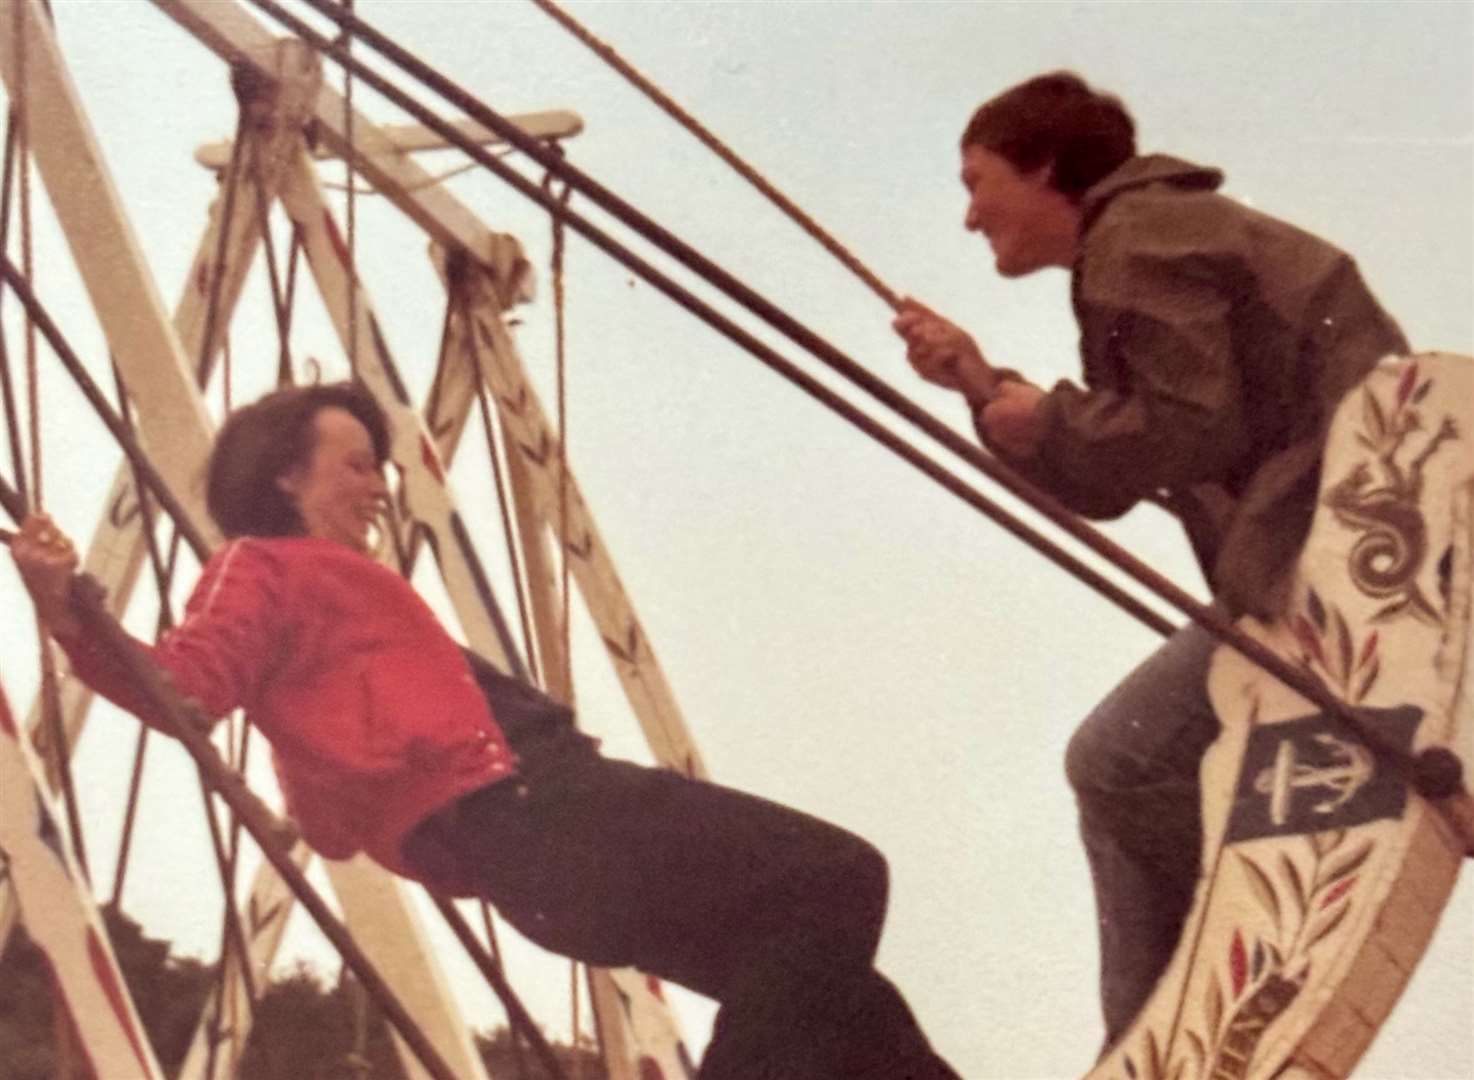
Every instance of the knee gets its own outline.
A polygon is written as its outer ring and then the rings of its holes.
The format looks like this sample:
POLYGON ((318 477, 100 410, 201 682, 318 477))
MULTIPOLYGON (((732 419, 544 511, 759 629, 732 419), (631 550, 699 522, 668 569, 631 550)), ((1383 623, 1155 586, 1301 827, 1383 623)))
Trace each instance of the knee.
POLYGON ((1068 743, 1064 759, 1064 770, 1068 783, 1078 798, 1098 793, 1106 786, 1105 777, 1108 770, 1106 760, 1112 750, 1110 741, 1099 738, 1097 717, 1093 714, 1075 730, 1068 743))
POLYGON ((846 952, 854 951, 868 958, 878 945, 888 904, 889 870, 885 857, 867 841, 847 833, 837 833, 835 841, 823 857, 816 858, 800 872, 808 906, 812 911, 810 922, 820 937, 829 938, 831 947, 846 952))

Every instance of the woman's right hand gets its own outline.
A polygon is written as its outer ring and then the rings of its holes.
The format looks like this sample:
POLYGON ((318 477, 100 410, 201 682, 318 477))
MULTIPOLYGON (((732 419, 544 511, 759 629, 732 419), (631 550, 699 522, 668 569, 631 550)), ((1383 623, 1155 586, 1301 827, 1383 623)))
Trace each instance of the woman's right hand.
POLYGON ((61 636, 71 636, 79 627, 69 605, 71 581, 79 566, 79 557, 71 541, 44 512, 28 515, 10 543, 11 555, 40 617, 52 633, 61 636))
POLYGON ((901 304, 891 326, 907 345, 907 358, 918 375, 930 382, 961 393, 971 402, 978 403, 990 399, 997 380, 993 370, 970 335, 956 325, 912 298, 906 298, 901 304))

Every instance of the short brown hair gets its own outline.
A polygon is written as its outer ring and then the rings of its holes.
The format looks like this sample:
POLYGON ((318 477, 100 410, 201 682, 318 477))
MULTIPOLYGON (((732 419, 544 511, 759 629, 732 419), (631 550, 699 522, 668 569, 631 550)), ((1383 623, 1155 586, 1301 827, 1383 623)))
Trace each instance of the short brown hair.
POLYGON ((1077 203, 1086 190, 1135 155, 1134 121, 1117 98, 1092 90, 1080 77, 1070 72, 1060 71, 1035 77, 987 101, 974 112, 963 134, 961 147, 979 146, 1006 159, 1020 173, 1029 173, 1051 165, 1050 186, 1077 203))
POLYGON ((346 382, 279 389, 231 413, 216 437, 208 465, 206 500, 208 511, 226 537, 300 535, 305 529, 293 500, 276 483, 280 476, 309 459, 315 444, 313 421, 319 411, 332 406, 346 410, 367 428, 380 466, 389 458, 389 430, 386 415, 368 391, 356 384, 346 382))

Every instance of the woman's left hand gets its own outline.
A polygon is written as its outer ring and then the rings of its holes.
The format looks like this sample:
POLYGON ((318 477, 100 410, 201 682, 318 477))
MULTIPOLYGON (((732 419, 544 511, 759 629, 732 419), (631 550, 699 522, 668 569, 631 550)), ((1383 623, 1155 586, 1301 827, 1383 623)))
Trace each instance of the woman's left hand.
POLYGON ((27 516, 10 543, 11 554, 39 615, 54 635, 73 636, 80 627, 68 606, 71 582, 79 566, 79 557, 71 541, 44 512, 27 516))

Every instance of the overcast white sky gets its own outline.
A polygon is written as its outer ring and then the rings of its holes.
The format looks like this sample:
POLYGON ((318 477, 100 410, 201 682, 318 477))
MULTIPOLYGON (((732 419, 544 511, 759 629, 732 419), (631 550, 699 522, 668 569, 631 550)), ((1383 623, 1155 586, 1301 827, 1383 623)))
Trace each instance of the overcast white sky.
MULTIPOLYGON (((1151 635, 676 309, 576 239, 569 251, 570 436, 574 468, 715 778, 839 822, 877 843, 893 864, 893 907, 881 957, 940 1049, 967 1078, 1058 1078, 1084 1073, 1100 1041, 1091 899, 1060 756, 1077 719, 1154 644, 1151 635)), ((1039 71, 1068 66, 1124 98, 1136 115, 1141 146, 1224 167, 1229 192, 1346 247, 1417 348, 1474 352, 1474 9, 1464 3, 597 3, 569 7, 816 215, 891 284, 968 324, 997 360, 1047 382, 1076 370, 1064 273, 1013 283, 997 280, 984 242, 962 232, 956 137, 978 101, 1039 71)), ((958 403, 911 378, 881 302, 528 3, 359 0, 358 11, 505 112, 567 107, 588 127, 567 149, 574 160, 876 371, 961 427, 958 403)), ((190 153, 234 130, 234 108, 221 63, 149 5, 58 0, 58 32, 162 294, 173 304, 203 226, 214 184, 190 153)), ((201 952, 214 950, 219 921, 193 779, 171 747, 153 755, 126 907, 154 933, 201 952)), ((1474 888, 1466 874, 1420 974, 1358 1074, 1381 1080, 1453 1080, 1474 1075, 1474 888)), ((359 204, 360 270, 399 363, 418 394, 428 382, 443 304, 419 236, 379 199, 359 204)), ((45 464, 53 512, 80 538, 90 533, 114 455, 69 389, 46 381, 45 464)), ((97 877, 108 881, 134 726, 99 715, 79 751, 97 877)), ((615 752, 639 756, 639 740, 594 638, 579 626, 580 711, 615 752)), ((104 354, 61 241, 38 221, 41 290, 94 362, 104 354)), ((34 684, 34 645, 13 573, 1 568, 0 677, 14 707, 24 709, 34 684)), ((450 184, 491 225, 516 234, 545 269, 547 221, 490 178, 463 176, 450 184)), ((1113 535, 1201 596, 1202 589, 1175 524, 1144 510, 1111 528, 1113 535)), ((276 334, 259 284, 237 322, 233 342, 242 383, 270 380, 276 334)), ((472 528, 493 560, 500 536, 483 464, 456 469, 472 528)), ((550 291, 546 277, 518 332, 529 366, 550 386, 550 291)), ((305 296, 295 350, 342 372, 340 352, 305 296)), ((548 1024, 565 1026, 552 990, 536 991, 548 1024)), ((291 934, 292 955, 322 956, 307 930, 291 934)), ((359 89, 360 105, 378 120, 403 119, 359 89)), ((465 991, 490 1023, 482 991, 465 991)))

